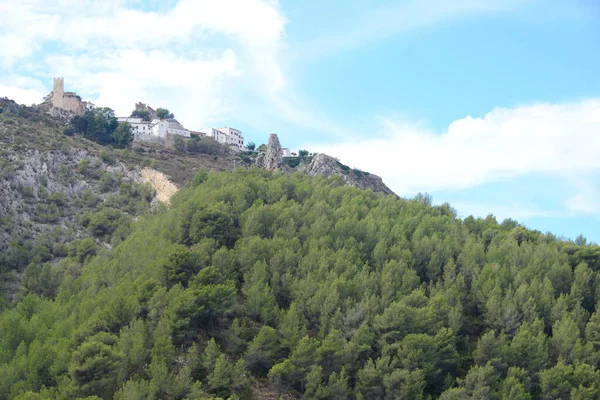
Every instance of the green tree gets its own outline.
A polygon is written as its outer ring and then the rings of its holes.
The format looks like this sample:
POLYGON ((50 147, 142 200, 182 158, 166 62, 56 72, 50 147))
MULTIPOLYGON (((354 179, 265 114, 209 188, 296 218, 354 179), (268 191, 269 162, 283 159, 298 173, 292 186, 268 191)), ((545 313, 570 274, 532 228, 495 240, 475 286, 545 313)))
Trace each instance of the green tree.
POLYGON ((539 319, 532 323, 524 322, 517 331, 509 347, 510 360, 513 365, 523 368, 532 373, 537 373, 546 367, 550 361, 549 357, 548 338, 544 335, 543 324, 539 319))
POLYGON ((424 398, 424 391, 426 383, 424 374, 419 368, 413 371, 409 371, 405 369, 395 369, 384 377, 385 395, 385 400, 405 400, 412 399, 419 400, 424 398))
POLYGON ((245 357, 247 367, 259 375, 265 376, 274 364, 275 365, 280 359, 281 347, 279 337, 276 331, 272 328, 268 326, 263 326, 260 330, 257 335, 249 345, 245 357))
POLYGON ((269 370, 268 375, 269 380, 275 387, 277 392, 277 396, 281 396, 287 388, 288 388, 292 385, 295 373, 295 367, 288 358, 282 362, 277 364, 276 364, 269 370))
POLYGON ((501 400, 531 400, 532 396, 527 389, 529 379, 525 370, 515 367, 509 368, 509 370, 506 378, 502 384, 500 395, 501 400))
POLYGON ((178 151, 181 152, 185 152, 186 148, 186 144, 182 138, 178 136, 176 136, 173 140, 173 148, 178 151))
POLYGON ((83 115, 73 117, 71 123, 72 131, 76 134, 81 135, 102 145, 114 145, 115 143, 114 133, 117 129, 119 124, 113 110, 109 108, 94 108, 96 109, 86 111, 83 115))
POLYGON ((189 237, 192 243, 196 243, 205 238, 212 238, 222 245, 230 246, 234 243, 238 235, 238 230, 232 217, 226 208, 222 203, 218 203, 199 210, 194 213, 191 220, 191 224, 189 228, 189 237))
POLYGON ((130 124, 126 122, 122 122, 118 124, 118 125, 112 136, 113 136, 112 141, 114 146, 118 148, 124 148, 128 147, 130 143, 134 140, 134 136, 132 128, 130 124))
POLYGON ((149 111, 145 110, 135 110, 131 113, 130 117, 135 118, 140 118, 144 121, 150 121, 150 115, 149 111))
POLYGON ((156 113, 157 118, 162 119, 160 120, 168 119, 172 119, 174 118, 174 114, 169 111, 168 109, 164 108, 157 108, 156 113))
POLYGON ((185 246, 181 245, 173 245, 168 254, 167 259, 164 265, 165 276, 166 282, 170 285, 180 283, 186 286, 191 277, 195 275, 199 270, 199 264, 197 256, 185 246))
POLYGON ((80 397, 100 394, 104 398, 111 398, 113 393, 115 392, 122 366, 123 355, 115 346, 117 338, 104 332, 90 338, 85 342, 80 345, 73 355, 69 370, 69 375, 73 383, 72 391, 75 395, 80 397))
POLYGON ((579 329, 576 323, 572 320, 570 316, 566 315, 562 319, 554 324, 552 329, 553 333, 551 341, 554 352, 555 358, 560 360, 566 364, 572 364, 575 358, 576 345, 580 335, 579 329))
POLYGON ((498 376, 496 375, 493 367, 489 364, 485 366, 475 366, 470 369, 464 380, 463 385, 470 399, 479 400, 491 400, 499 398, 497 391, 499 386, 498 376))

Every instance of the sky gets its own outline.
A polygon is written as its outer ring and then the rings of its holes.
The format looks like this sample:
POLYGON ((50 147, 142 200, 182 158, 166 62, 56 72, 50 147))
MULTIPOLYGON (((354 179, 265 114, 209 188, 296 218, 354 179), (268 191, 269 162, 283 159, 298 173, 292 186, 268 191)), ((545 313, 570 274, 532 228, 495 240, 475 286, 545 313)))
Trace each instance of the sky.
POLYGON ((241 129, 247 142, 265 143, 269 133, 277 133, 284 147, 328 153, 351 167, 377 174, 401 197, 429 193, 437 205, 448 201, 461 217, 495 215, 498 220, 511 217, 530 228, 572 239, 582 233, 590 241, 600 243, 600 3, 596 0, 300 0, 102 0, 0 0, 0 94, 27 105, 39 103, 52 89, 52 77, 64 76, 65 88, 100 106, 112 107, 118 115, 129 115, 138 100, 155 107, 168 107, 188 129, 229 126, 241 129))

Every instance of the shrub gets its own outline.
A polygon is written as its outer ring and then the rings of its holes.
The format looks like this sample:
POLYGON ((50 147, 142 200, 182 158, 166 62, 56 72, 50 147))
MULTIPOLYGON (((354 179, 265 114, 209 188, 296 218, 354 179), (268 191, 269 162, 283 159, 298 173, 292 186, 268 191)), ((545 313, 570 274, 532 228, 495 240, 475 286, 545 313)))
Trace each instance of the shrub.
POLYGON ((113 175, 114 174, 108 173, 110 172, 106 172, 102 174, 102 175, 99 182, 100 184, 100 188, 103 193, 113 190, 115 187, 116 189, 117 181, 113 175))
POLYGON ((103 162, 109 165, 113 165, 114 164, 116 160, 114 154, 111 152, 104 150, 103 149, 100 153, 100 157, 103 162))
POLYGON ((338 166, 341 168, 344 173, 349 173, 350 169, 351 168, 347 166, 338 162, 338 166))
POLYGON ((32 187, 28 186, 21 186, 20 188, 20 192, 24 199, 25 198, 34 198, 35 196, 34 190, 32 187))
POLYGON ((297 167, 300 163, 301 161, 300 157, 287 157, 283 159, 283 162, 289 166, 289 167, 293 168, 297 167))
POLYGON ((181 137, 175 137, 173 141, 173 146, 177 151, 184 152, 186 147, 186 145, 184 141, 181 137))
POLYGON ((68 199, 66 195, 64 193, 60 192, 55 192, 49 196, 48 201, 60 207, 65 207, 68 203, 68 199))

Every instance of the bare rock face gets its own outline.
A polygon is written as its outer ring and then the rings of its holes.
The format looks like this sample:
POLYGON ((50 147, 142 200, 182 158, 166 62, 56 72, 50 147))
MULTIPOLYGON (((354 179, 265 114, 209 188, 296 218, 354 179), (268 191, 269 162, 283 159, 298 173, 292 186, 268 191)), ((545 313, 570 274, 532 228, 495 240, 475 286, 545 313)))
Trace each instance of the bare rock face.
POLYGON ((312 176, 321 175, 328 177, 333 176, 339 176, 342 181, 347 185, 365 190, 370 189, 375 192, 379 192, 387 194, 393 194, 393 192, 385 185, 380 177, 376 175, 350 168, 342 164, 336 159, 325 154, 317 154, 310 163, 301 164, 298 168, 299 173, 300 171, 312 176))
POLYGON ((156 192, 156 198, 160 201, 168 205, 170 204, 170 199, 178 190, 177 186, 170 181, 168 177, 164 174, 160 172, 150 168, 144 168, 141 172, 141 179, 143 182, 150 183, 156 192))
POLYGON ((259 156, 257 163, 259 166, 270 171, 275 171, 281 169, 283 162, 283 157, 282 148, 277 135, 272 133, 269 138, 267 149, 263 156, 259 156))

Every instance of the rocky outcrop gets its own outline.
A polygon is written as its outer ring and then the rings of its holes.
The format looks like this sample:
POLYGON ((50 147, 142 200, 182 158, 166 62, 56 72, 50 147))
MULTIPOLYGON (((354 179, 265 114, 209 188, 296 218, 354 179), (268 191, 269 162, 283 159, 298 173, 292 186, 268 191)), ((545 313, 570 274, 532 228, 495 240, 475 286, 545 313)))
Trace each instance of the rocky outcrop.
POLYGON ((379 176, 351 168, 342 164, 336 159, 325 154, 318 154, 308 163, 302 163, 298 166, 297 170, 312 176, 321 175, 328 177, 331 176, 339 176, 346 185, 359 188, 365 190, 370 189, 376 192, 381 192, 387 194, 394 194, 383 182, 379 176))
POLYGON ((393 192, 385 185, 380 177, 369 173, 354 169, 342 164, 336 159, 325 154, 317 154, 311 157, 303 157, 289 158, 296 162, 288 163, 284 163, 282 147, 276 134, 271 134, 266 151, 259 154, 256 160, 256 165, 270 171, 282 170, 286 173, 302 172, 312 176, 321 175, 328 177, 333 176, 339 176, 346 185, 366 190, 367 189, 387 194, 393 194, 393 192))
POLYGON ((20 106, 14 101, 7 98, 0 98, 0 113, 7 115, 18 115, 20 106))
POLYGON ((282 148, 277 135, 272 133, 269 138, 267 149, 265 153, 260 155, 257 159, 257 164, 262 168, 272 171, 280 170, 282 166, 283 162, 283 155, 282 148))

